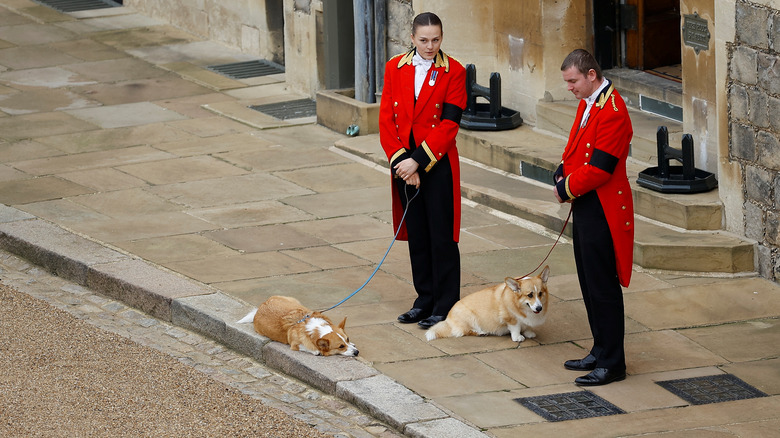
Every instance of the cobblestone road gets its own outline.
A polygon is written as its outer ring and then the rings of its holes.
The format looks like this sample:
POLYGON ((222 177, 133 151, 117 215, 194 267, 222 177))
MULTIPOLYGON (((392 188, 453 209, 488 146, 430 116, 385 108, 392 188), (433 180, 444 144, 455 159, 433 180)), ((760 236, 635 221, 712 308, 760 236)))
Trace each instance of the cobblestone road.
POLYGON ((147 346, 169 355, 215 380, 223 383, 261 401, 264 405, 276 408, 293 417, 313 426, 323 433, 339 437, 396 437, 400 435, 349 404, 312 388, 301 382, 281 374, 250 358, 241 355, 205 337, 169 324, 80 286, 51 275, 42 269, 8 253, 0 251, 0 282, 36 298, 42 299, 53 306, 66 312, 103 330, 117 334, 141 345, 147 346))

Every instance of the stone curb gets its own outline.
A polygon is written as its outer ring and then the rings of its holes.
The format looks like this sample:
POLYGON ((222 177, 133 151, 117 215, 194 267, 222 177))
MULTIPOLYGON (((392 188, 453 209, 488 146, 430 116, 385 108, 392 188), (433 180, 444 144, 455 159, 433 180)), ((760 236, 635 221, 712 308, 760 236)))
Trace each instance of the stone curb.
POLYGON ((452 417, 436 406, 358 359, 342 357, 317 357, 310 354, 290 350, 288 346, 274 342, 254 332, 252 325, 235 323, 251 310, 251 306, 219 291, 102 245, 14 208, 0 204, 0 247, 59 276, 109 296, 170 323, 203 334, 239 352, 328 393, 335 395, 364 409, 376 418, 387 423, 408 436, 423 438, 458 437, 487 437, 484 433, 452 417))

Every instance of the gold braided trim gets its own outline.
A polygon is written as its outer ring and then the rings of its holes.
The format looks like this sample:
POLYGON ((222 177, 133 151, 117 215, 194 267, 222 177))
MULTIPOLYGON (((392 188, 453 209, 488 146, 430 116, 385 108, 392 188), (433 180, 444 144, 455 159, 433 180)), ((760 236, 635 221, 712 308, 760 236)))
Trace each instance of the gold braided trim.
POLYGON ((406 152, 406 149, 402 148, 393 154, 390 160, 390 161, 391 166, 393 162, 400 156, 406 152))
POLYGON ((437 160, 435 157, 434 153, 432 152, 430 148, 424 140, 421 146, 427 154, 431 161, 425 169, 425 172, 427 172, 436 164, 437 160))
MULTIPOLYGON (((600 95, 598 100, 596 104, 594 105, 598 108, 603 108, 606 103, 611 96, 614 90, 614 86, 615 85, 611 84, 608 88, 604 93, 600 95)), ((614 106, 614 101, 613 104, 614 106)))
POLYGON ((575 199, 575 197, 571 191, 570 192, 569 182, 570 176, 568 177, 566 177, 565 184, 565 189, 567 194, 570 199, 575 199))

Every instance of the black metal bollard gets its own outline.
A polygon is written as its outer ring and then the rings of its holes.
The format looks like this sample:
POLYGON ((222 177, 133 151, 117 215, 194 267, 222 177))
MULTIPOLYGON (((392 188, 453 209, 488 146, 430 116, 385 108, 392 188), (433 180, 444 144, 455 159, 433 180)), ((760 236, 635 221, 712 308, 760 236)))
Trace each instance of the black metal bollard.
POLYGON ((693 137, 689 134, 683 134, 682 149, 676 149, 669 146, 667 126, 659 126, 657 133, 658 166, 648 168, 639 173, 637 183, 641 186, 653 190, 665 193, 696 193, 708 191, 717 187, 717 181, 713 173, 695 168, 693 145, 693 137), (683 166, 670 166, 669 161, 672 159, 677 160, 683 166))
POLYGON ((461 127, 473 130, 499 130, 512 129, 522 125, 523 120, 519 113, 513 110, 502 107, 501 98, 501 78, 497 72, 493 72, 490 77, 490 88, 476 83, 476 67, 469 63, 466 67, 466 80, 467 106, 463 113, 461 121, 461 127), (488 99, 489 104, 477 103, 477 98, 488 99))

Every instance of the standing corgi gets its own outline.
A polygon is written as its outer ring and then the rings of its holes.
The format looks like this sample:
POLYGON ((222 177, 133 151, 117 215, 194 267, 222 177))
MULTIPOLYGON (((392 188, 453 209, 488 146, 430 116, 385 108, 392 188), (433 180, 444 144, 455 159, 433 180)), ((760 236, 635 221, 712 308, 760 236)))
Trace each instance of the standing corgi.
POLYGON ((516 279, 508 276, 503 284, 483 289, 465 297, 455 304, 449 312, 445 320, 436 324, 426 332, 426 339, 430 341, 438 338, 485 335, 495 335, 500 336, 510 333, 512 341, 519 342, 537 336, 531 328, 539 326, 544 322, 548 306, 548 297, 547 282, 549 274, 549 266, 546 266, 538 276, 516 279))
POLYGON ((359 351, 350 341, 344 330, 346 317, 338 326, 334 326, 330 319, 319 312, 314 312, 306 308, 296 298, 281 296, 272 296, 257 308, 236 323, 244 323, 253 322, 256 332, 278 342, 289 344, 292 350, 308 352, 315 355, 329 356, 334 355, 357 356, 359 351))

